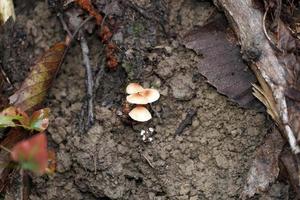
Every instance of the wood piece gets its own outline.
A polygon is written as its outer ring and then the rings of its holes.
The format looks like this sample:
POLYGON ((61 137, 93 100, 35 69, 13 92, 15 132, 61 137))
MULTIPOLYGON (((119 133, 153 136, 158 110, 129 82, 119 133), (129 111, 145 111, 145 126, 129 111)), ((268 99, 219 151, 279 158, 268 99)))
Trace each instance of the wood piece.
POLYGON ((266 137, 262 145, 256 149, 255 158, 253 161, 247 177, 245 186, 242 193, 241 198, 244 199, 250 198, 257 194, 267 191, 272 183, 274 182, 278 176, 279 172, 279 156, 285 143, 284 140, 279 132, 276 127, 273 127, 270 133, 266 137))
POLYGON ((253 0, 247 0, 240 1, 232 0, 214 0, 214 3, 218 6, 223 9, 226 15, 234 29, 239 39, 244 59, 251 64, 252 68, 260 78, 259 79, 261 85, 263 81, 266 86, 270 88, 272 95, 262 95, 269 100, 266 101, 276 104, 270 107, 276 109, 271 112, 277 113, 272 117, 276 116, 275 121, 279 126, 288 140, 292 150, 295 153, 300 153, 300 148, 296 141, 295 133, 290 122, 287 108, 287 104, 285 95, 285 91, 287 87, 286 72, 284 64, 280 62, 274 50, 265 36, 263 29, 263 14, 260 10, 256 9, 253 0))

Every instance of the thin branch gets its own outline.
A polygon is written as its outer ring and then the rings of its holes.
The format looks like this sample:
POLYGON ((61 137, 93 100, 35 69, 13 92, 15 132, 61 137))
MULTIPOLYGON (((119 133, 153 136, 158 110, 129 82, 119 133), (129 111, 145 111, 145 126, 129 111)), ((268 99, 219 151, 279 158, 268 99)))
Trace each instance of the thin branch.
POLYGON ((105 64, 105 59, 101 59, 100 66, 99 65, 99 70, 96 75, 94 82, 94 90, 95 94, 98 89, 100 85, 100 81, 102 78, 104 74, 105 64))
POLYGON ((73 34, 72 34, 67 25, 63 17, 62 13, 58 13, 57 15, 63 27, 63 28, 67 33, 69 37, 72 37, 73 34))
POLYGON ((87 116, 86 127, 87 129, 93 125, 94 124, 94 120, 93 95, 93 84, 94 86, 93 80, 92 69, 90 64, 89 53, 89 48, 87 44, 87 42, 84 36, 84 34, 81 30, 80 35, 80 42, 82 51, 83 59, 83 63, 86 69, 86 81, 87 99, 87 116))
POLYGON ((2 145, 0 145, 0 148, 9 153, 11 153, 11 150, 7 148, 2 145))
POLYGON ((283 52, 283 50, 278 47, 273 41, 270 37, 266 29, 266 17, 268 13, 269 8, 267 6, 267 8, 263 16, 263 29, 264 35, 265 35, 267 39, 273 47, 277 50, 281 52, 283 52))
POLYGON ((14 87, 10 80, 3 69, 1 65, 0 66, 0 72, 1 74, 4 78, 7 83, 13 88, 14 88, 14 87))
MULTIPOLYGON (((84 25, 94 17, 90 16, 88 17, 83 21, 80 24, 76 29, 71 35, 67 34, 69 35, 66 37, 66 45, 68 45, 68 49, 71 45, 69 45, 73 42, 76 36, 84 25)), ((68 28, 67 28, 68 30, 70 29, 68 28)))

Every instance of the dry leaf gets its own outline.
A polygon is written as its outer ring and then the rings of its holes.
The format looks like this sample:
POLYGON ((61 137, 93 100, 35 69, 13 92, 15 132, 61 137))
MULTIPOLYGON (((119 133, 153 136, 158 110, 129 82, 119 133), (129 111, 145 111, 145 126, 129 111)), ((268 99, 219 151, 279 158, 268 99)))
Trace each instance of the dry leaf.
POLYGON ((288 181, 297 195, 297 198, 295 199, 299 199, 300 197, 299 175, 299 167, 298 169, 299 163, 298 165, 299 159, 299 155, 296 155, 292 153, 288 147, 285 147, 281 154, 280 155, 280 177, 284 179, 284 180, 288 180, 288 181))
POLYGON ((75 2, 81 7, 89 13, 89 15, 93 16, 95 18, 98 25, 102 25, 101 24, 103 18, 92 5, 90 0, 76 0, 75 2))
POLYGON ((264 142, 256 151, 255 158, 249 171, 246 182, 247 182, 243 190, 242 197, 244 199, 252 197, 256 194, 259 194, 266 191, 269 187, 276 179, 279 173, 279 164, 278 162, 280 153, 282 148, 285 143, 284 139, 282 137, 277 129, 278 128, 273 128, 272 132, 268 134, 264 142))
POLYGON ((30 73, 24 81, 20 89, 15 92, 9 99, 11 104, 25 111, 32 111, 42 103, 46 96, 47 92, 50 87, 52 82, 56 75, 59 67, 61 63, 64 56, 65 49, 66 47, 64 43, 57 43, 46 52, 36 63, 33 67, 30 73))
POLYGON ((258 104, 252 93, 252 83, 256 82, 255 76, 253 74, 243 62, 240 52, 240 48, 232 41, 232 36, 226 33, 228 26, 226 21, 222 18, 218 18, 218 19, 209 24, 192 31, 187 34, 183 42, 186 47, 193 50, 198 54, 203 56, 203 57, 198 64, 198 69, 202 75, 206 77, 209 83, 215 87, 219 93, 226 95, 233 101, 244 107, 251 107, 258 104))
POLYGON ((56 170, 57 163, 55 151, 53 150, 48 150, 48 162, 47 173, 49 174, 53 174, 56 170))

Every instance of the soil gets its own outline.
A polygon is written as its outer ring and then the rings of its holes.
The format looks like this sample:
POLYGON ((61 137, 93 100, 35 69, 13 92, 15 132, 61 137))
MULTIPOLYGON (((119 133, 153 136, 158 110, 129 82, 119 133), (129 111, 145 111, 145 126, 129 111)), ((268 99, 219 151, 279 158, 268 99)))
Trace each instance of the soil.
MULTIPOLYGON (((218 11, 210 2, 191 0, 169 0, 165 2, 156 0, 130 0, 145 9, 151 18, 146 17, 136 10, 117 1, 97 1, 103 4, 103 9, 113 14, 117 20, 118 27, 114 31, 113 41, 118 45, 120 64, 116 72, 102 71, 99 87, 96 92, 95 103, 95 123, 89 131, 81 133, 80 128, 82 121, 82 107, 86 97, 85 86, 85 70, 82 64, 82 57, 79 42, 73 45, 54 83, 46 103, 51 109, 52 113, 48 136, 51 145, 57 153, 57 172, 51 176, 33 177, 31 200, 69 199, 76 200, 117 199, 158 200, 239 199, 255 149, 259 146, 267 132, 269 125, 266 115, 255 110, 240 108, 225 97, 217 93, 215 89, 207 84, 205 78, 197 71, 196 64, 200 57, 194 52, 184 48, 181 41, 185 34, 195 26, 202 26, 218 11), (131 82, 138 82, 144 86, 157 88, 161 94, 161 98, 151 106, 155 112, 151 121, 147 123, 131 124, 125 123, 122 108, 126 96, 124 87, 131 82), (175 135, 176 130, 190 109, 198 109, 197 113, 192 122, 181 135, 175 135), (144 140, 140 134, 143 129, 150 135, 144 140), (148 128, 152 128, 156 131, 151 135, 148 128), (161 23, 166 31, 162 30, 161 23)), ((38 1, 25 9, 21 9, 17 16, 18 22, 26 27, 25 31, 31 42, 31 57, 35 57, 56 42, 62 40, 65 34, 55 15, 49 11, 44 1, 38 1)), ((94 35, 89 35, 88 42, 91 52, 90 56, 95 74, 101 70, 102 48, 101 41, 94 35)), ((283 183, 277 182, 267 194, 257 197, 257 199, 288 199, 289 187, 283 183)))

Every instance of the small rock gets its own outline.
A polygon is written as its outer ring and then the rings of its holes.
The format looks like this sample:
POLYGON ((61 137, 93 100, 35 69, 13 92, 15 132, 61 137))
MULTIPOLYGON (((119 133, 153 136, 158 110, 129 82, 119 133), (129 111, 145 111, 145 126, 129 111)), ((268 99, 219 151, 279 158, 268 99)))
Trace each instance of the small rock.
POLYGON ((198 196, 193 196, 188 199, 190 200, 198 200, 198 196))
POLYGON ((116 42, 117 43, 122 44, 124 40, 124 37, 122 32, 117 32, 119 33, 114 34, 112 40, 116 42))
POLYGON ((174 58, 166 58, 166 60, 161 61, 158 65, 156 70, 155 71, 159 76, 165 79, 171 77, 173 75, 173 71, 175 71, 175 66, 176 68, 177 64, 174 58))
POLYGON ((179 100, 189 100, 194 96, 194 92, 195 86, 192 80, 192 76, 181 74, 178 75, 171 78, 170 85, 171 86, 174 98, 178 99, 179 100))
POLYGON ((71 161, 69 153, 66 153, 65 151, 61 151, 57 153, 57 171, 61 173, 62 173, 66 171, 70 170, 72 162, 71 161))
POLYGON ((105 7, 103 12, 107 15, 114 15, 119 16, 119 17, 123 15, 123 10, 121 9, 118 1, 112 1, 112 2, 107 4, 105 7))
POLYGON ((190 191, 190 185, 188 184, 183 184, 185 185, 181 185, 179 193, 181 194, 179 195, 184 195, 189 193, 190 191))
POLYGON ((215 157, 216 162, 218 167, 226 169, 228 168, 228 159, 223 155, 219 153, 219 155, 218 153, 215 157))
POLYGON ((51 132, 51 136, 55 143, 60 144, 64 139, 65 141, 65 138, 67 134, 66 130, 62 127, 57 127, 57 129, 56 130, 50 129, 49 130, 50 134, 51 132))

